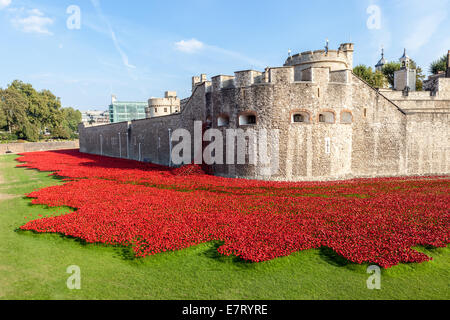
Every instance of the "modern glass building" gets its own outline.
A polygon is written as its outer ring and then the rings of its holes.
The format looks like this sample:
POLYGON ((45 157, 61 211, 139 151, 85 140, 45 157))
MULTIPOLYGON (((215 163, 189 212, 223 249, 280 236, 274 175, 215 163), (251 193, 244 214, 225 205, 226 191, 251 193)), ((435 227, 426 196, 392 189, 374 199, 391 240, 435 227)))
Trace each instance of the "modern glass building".
POLYGON ((114 95, 112 98, 111 104, 109 107, 109 114, 110 122, 113 123, 142 119, 146 119, 146 113, 145 111, 148 106, 148 102, 134 102, 118 101, 114 95))

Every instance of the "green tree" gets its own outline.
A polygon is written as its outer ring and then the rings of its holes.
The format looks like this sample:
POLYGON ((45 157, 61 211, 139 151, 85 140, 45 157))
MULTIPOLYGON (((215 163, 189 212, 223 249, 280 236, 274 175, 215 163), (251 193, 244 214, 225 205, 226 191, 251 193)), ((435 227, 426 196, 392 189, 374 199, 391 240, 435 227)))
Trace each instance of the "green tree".
POLYGON ((15 134, 20 138, 32 141, 36 141, 47 129, 55 137, 67 139, 76 137, 77 126, 81 119, 81 113, 73 108, 62 109, 60 99, 48 90, 37 91, 29 84, 15 79, 5 90, 0 90, 0 129, 6 129, 10 134, 15 134))
POLYGON ((447 55, 443 55, 440 59, 436 60, 431 63, 429 68, 429 72, 433 74, 437 74, 441 71, 446 71, 447 65, 447 55))
POLYGON ((376 88, 382 88, 386 86, 386 81, 387 83, 385 76, 379 71, 377 71, 373 72, 371 67, 370 67, 363 65, 359 65, 355 67, 353 71, 355 75, 356 75, 365 81, 370 85, 376 88))
POLYGON ((28 102, 27 109, 27 113, 29 121, 38 128, 41 133, 46 129, 51 129, 59 125, 62 120, 60 109, 61 109, 61 104, 59 98, 55 97, 49 90, 43 90, 39 92, 34 89, 31 84, 24 83, 18 80, 14 80, 9 87, 13 88, 20 92, 28 102))
POLYGON ((394 85, 394 73, 399 70, 401 69, 401 64, 397 62, 390 62, 386 64, 385 64, 383 68, 382 67, 382 72, 386 78, 390 86, 393 87, 394 85))
MULTIPOLYGON (((392 88, 394 85, 394 76, 395 72, 401 69, 401 64, 397 62, 389 62, 391 63, 387 63, 383 68, 382 71, 388 81, 389 84, 392 88)), ((416 69, 416 90, 418 91, 422 91, 423 89, 423 82, 425 78, 425 74, 424 76, 423 71, 419 66, 418 67, 415 61, 411 60, 410 63, 410 68, 412 69, 416 69)))
POLYGON ((419 67, 417 67, 416 72, 416 90, 419 91, 423 91, 423 82, 425 79, 425 75, 423 73, 422 69, 419 67))
POLYGON ((26 112, 27 102, 21 95, 17 90, 11 89, 9 88, 4 90, 0 90, 0 109, 2 116, 4 127, 9 133, 20 130, 20 124, 26 122, 27 122, 26 112))
POLYGON ((32 141, 37 141, 39 137, 39 131, 37 126, 30 122, 27 116, 27 111, 28 101, 18 90, 13 87, 10 87, 4 90, 0 90, 0 112, 3 126, 8 132, 16 135, 20 138, 32 141))
POLYGON ((423 82, 425 78, 425 76, 421 67, 418 66, 414 60, 411 60, 410 64, 410 68, 412 69, 416 69, 416 90, 419 91, 423 91, 423 82))
POLYGON ((372 75, 373 73, 371 68, 364 65, 359 65, 355 67, 354 66, 353 72, 359 77, 365 81, 369 83, 371 83, 372 79, 372 75))
POLYGON ((76 138, 76 133, 78 130, 78 124, 81 122, 82 118, 81 112, 70 107, 66 108, 61 109, 62 115, 63 120, 60 127, 63 131, 67 133, 69 139, 70 138, 76 138))

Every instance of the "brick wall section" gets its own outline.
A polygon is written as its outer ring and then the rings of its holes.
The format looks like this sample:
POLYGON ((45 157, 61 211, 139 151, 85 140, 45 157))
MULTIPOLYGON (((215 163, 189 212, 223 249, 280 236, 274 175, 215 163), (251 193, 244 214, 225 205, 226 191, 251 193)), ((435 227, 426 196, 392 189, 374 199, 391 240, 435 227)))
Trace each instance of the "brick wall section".
POLYGON ((55 142, 47 142, 25 143, 16 143, 0 144, 0 155, 4 155, 8 150, 15 154, 20 153, 32 152, 41 151, 58 150, 69 149, 79 149, 79 143, 78 139, 73 141, 55 142))

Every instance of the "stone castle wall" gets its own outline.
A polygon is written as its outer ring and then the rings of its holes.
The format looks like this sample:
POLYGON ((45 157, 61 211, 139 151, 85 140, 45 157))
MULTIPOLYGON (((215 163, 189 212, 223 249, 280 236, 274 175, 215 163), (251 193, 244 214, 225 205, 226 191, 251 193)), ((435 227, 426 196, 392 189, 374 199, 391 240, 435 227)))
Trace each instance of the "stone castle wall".
POLYGON ((64 141, 44 142, 10 143, 4 144, 0 144, 0 155, 4 155, 8 153, 13 153, 13 154, 30 152, 47 151, 55 150, 74 149, 79 149, 79 140, 74 140, 72 141, 64 141))
MULTIPOLYGON (((449 125, 450 103, 450 79, 440 77, 436 82, 438 90, 432 97, 429 92, 410 92, 408 96, 403 96, 402 92, 389 90, 376 90, 352 73, 353 44, 343 44, 338 51, 322 51, 308 52, 293 56, 284 67, 268 68, 263 72, 248 70, 236 72, 234 76, 228 75, 218 75, 207 81, 205 75, 193 78, 193 92, 191 98, 181 100, 181 113, 160 117, 95 127, 80 126, 80 151, 85 152, 132 159, 166 165, 171 165, 170 149, 177 143, 170 144, 171 134, 177 129, 183 128, 194 136, 194 121, 201 121, 203 128, 197 128, 198 134, 208 126, 221 132, 225 138, 228 129, 267 131, 269 144, 267 152, 279 154, 278 161, 267 164, 249 164, 249 156, 246 164, 237 164, 238 155, 235 151, 233 164, 215 164, 211 166, 212 173, 223 176, 286 181, 319 180, 391 176, 448 174, 450 131, 449 125), (248 124, 240 120, 250 116, 256 118, 256 124, 248 124), (304 117, 305 122, 293 122, 295 114, 304 117), (267 176, 268 170, 275 165, 278 169, 267 176), (277 138, 278 144, 270 144, 273 138, 277 138)), ((191 160, 200 153, 191 140, 191 160)), ((224 160, 229 156, 224 145, 224 160)), ((233 145, 237 150, 237 140, 233 145)))
POLYGON ((436 78, 432 80, 433 84, 429 89, 433 91, 419 91, 411 92, 406 96, 404 96, 402 91, 397 91, 389 89, 380 89, 380 92, 403 110, 410 113, 413 112, 427 113, 431 112, 448 113, 450 112, 450 78, 436 78))
POLYGON ((406 175, 432 174, 448 174, 450 170, 450 113, 415 113, 407 116, 407 132, 406 139, 407 149, 406 160, 407 166, 406 171, 406 175))
MULTIPOLYGON (((170 165, 170 152, 169 133, 181 127, 193 133, 195 120, 205 123, 210 120, 213 128, 221 130, 224 134, 226 129, 268 129, 270 142, 272 129, 277 129, 279 133, 279 170, 271 176, 266 175, 261 165, 212 165, 213 173, 223 176, 273 180, 321 180, 365 177, 434 174, 448 174, 449 119, 447 113, 408 114, 378 91, 373 89, 349 71, 343 72, 336 76, 327 68, 311 68, 313 81, 294 81, 294 67, 270 68, 270 82, 253 83, 254 75, 237 73, 238 79, 228 76, 214 77, 212 82, 197 85, 191 97, 185 104, 181 113, 157 118, 94 127, 80 128, 81 151, 85 152, 152 162, 164 165, 170 165), (239 117, 244 114, 255 114, 257 119, 257 125, 239 125, 239 117), (297 111, 309 115, 310 123, 292 123, 292 117, 297 111), (319 123, 319 114, 324 112, 332 112, 335 118, 333 123, 319 123), (224 127, 219 127, 217 119, 226 116, 230 123, 224 127), (351 123, 343 123, 343 112, 351 113, 351 123), (327 138, 330 143, 330 153, 325 152, 327 138)), ((192 142, 192 154, 195 147, 192 142)))
POLYGON ((169 130, 172 132, 179 128, 184 128, 193 132, 193 122, 196 120, 201 121, 205 120, 204 111, 201 107, 205 105, 205 86, 198 86, 194 91, 190 99, 185 103, 185 107, 180 113, 153 118, 92 127, 79 126, 80 142, 80 151, 87 153, 105 155, 105 156, 126 158, 141 161, 145 161, 168 166, 170 165, 170 155, 169 130))

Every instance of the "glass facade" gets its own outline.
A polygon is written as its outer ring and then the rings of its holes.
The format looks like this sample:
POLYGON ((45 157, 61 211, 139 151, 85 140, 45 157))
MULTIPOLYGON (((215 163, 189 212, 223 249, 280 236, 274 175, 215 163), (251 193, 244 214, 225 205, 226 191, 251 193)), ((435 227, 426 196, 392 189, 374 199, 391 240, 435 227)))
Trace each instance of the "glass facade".
POLYGON ((146 119, 146 114, 145 110, 148 106, 148 102, 126 102, 114 101, 109 107, 109 112, 110 122, 113 123, 142 119, 146 119))

